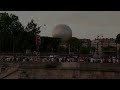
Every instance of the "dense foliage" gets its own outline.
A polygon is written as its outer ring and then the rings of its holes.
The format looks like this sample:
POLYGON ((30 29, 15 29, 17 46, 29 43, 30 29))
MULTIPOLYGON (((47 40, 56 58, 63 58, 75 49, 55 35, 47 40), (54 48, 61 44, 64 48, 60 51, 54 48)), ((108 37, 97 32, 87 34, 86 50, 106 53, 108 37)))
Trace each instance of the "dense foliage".
POLYGON ((27 48, 28 49, 29 49, 33 48, 31 49, 35 50, 34 40, 35 38, 35 34, 40 32, 37 32, 41 29, 38 27, 37 28, 37 23, 36 25, 32 19, 31 21, 25 28, 20 22, 18 16, 17 16, 13 14, 9 14, 5 12, 6 13, 0 13, 0 51, 3 52, 25 52, 27 48))
POLYGON ((40 48, 40 52, 45 52, 43 53, 47 52, 50 53, 54 52, 58 52, 58 48, 61 41, 61 39, 59 38, 45 37, 41 37, 41 43, 40 48))
POLYGON ((120 35, 119 33, 116 37, 115 43, 116 42, 118 44, 120 44, 120 35))
POLYGON ((103 47, 102 50, 105 51, 117 51, 117 48, 116 47, 108 46, 107 47, 103 47))
POLYGON ((77 38, 73 37, 70 39, 66 41, 62 41, 60 38, 46 37, 41 37, 41 44, 38 44, 38 46, 36 46, 36 41, 39 41, 35 39, 37 34, 38 36, 41 31, 40 32, 40 27, 32 20, 29 22, 28 22, 27 26, 23 26, 19 20, 18 16, 17 16, 13 14, 9 14, 5 12, 6 13, 0 13, 0 52, 20 52, 25 53, 28 49, 32 51, 32 52, 36 51, 36 48, 39 52, 48 53, 69 53, 69 49, 71 53, 72 52, 77 53, 89 54, 91 49, 89 45, 89 47, 82 46, 82 42, 77 38), (37 48, 38 47, 40 48, 37 48))

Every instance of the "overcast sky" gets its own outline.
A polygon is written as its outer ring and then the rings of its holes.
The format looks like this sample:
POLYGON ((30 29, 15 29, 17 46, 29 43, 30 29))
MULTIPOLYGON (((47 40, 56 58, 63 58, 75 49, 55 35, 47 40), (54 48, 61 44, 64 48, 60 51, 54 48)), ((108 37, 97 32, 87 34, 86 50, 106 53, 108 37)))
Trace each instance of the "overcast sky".
MULTIPOLYGON (((19 16, 19 19, 21 23, 25 26, 26 26, 28 22, 30 22, 31 19, 35 19, 34 20, 39 26, 43 24, 46 24, 46 27, 42 27, 41 30, 42 30, 41 35, 42 36, 52 36, 52 31, 57 24, 64 24, 69 25, 72 30, 73 34, 73 36, 81 39, 82 38, 86 38, 93 39, 98 36, 96 35, 104 34, 102 35, 106 38, 115 38, 118 33, 120 33, 120 11, 6 11, 6 12, 15 14, 15 15, 19 16)), ((3 12, 5 11, 0 11, 3 12)))

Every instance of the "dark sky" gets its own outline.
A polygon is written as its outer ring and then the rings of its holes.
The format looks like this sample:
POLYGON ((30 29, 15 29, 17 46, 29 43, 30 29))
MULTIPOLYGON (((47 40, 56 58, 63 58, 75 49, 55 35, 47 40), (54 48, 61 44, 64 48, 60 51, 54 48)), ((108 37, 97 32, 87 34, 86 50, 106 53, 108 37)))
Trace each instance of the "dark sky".
MULTIPOLYGON (((39 26, 43 24, 46 24, 46 27, 41 28, 42 32, 41 31, 41 36, 52 36, 52 31, 54 27, 58 24, 64 24, 69 25, 72 30, 74 36, 78 38, 87 38, 94 39, 97 35, 102 34, 106 38, 115 38, 118 33, 120 33, 120 11, 6 11, 6 12, 15 14, 15 15, 19 16, 19 18, 21 22, 24 26, 32 19, 34 19, 36 23, 38 23, 39 26)), ((0 12, 4 12, 5 11, 0 11, 0 12)))

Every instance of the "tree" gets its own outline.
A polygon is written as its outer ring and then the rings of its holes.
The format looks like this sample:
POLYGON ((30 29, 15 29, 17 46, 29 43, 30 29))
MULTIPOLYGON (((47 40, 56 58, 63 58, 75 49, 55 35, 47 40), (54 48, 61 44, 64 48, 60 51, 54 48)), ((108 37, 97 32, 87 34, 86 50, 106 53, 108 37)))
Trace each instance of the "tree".
POLYGON ((116 38, 115 42, 119 44, 120 44, 120 35, 119 33, 116 37, 116 38))
POLYGON ((34 22, 33 18, 27 25, 25 29, 25 31, 29 32, 34 35, 38 34, 42 31, 40 31, 40 27, 36 25, 38 24, 34 23, 34 22))
POLYGON ((119 33, 116 37, 116 40, 115 41, 117 45, 117 56, 119 59, 120 49, 120 35, 119 33))
POLYGON ((19 21, 18 16, 17 16, 13 14, 9 14, 5 12, 6 13, 0 13, 0 43, 1 51, 7 52, 10 51, 14 51, 15 49, 16 44, 17 46, 16 42, 17 44, 19 40, 19 38, 18 38, 20 33, 24 31, 24 27, 22 25, 19 21))
POLYGON ((105 51, 116 51, 116 47, 108 46, 107 47, 103 47, 102 50, 105 51))
POLYGON ((26 42, 27 40, 26 44, 27 42, 27 47, 25 48, 30 49, 33 51, 36 51, 36 48, 40 46, 36 46, 36 42, 35 38, 36 40, 36 35, 40 35, 39 34, 41 31, 39 26, 36 25, 38 24, 34 23, 34 22, 33 18, 27 25, 25 29, 25 30, 27 33, 25 40, 26 42))
POLYGON ((59 51, 59 47, 61 40, 60 38, 48 37, 41 37, 41 41, 40 50, 42 52, 49 52, 53 53, 54 52, 58 52, 59 51))
POLYGON ((69 48, 70 45, 70 51, 76 53, 78 53, 81 46, 82 45, 79 39, 75 37, 70 38, 67 42, 66 40, 67 45, 66 43, 68 50, 69 48))
POLYGON ((96 49, 93 45, 93 47, 90 47, 90 50, 93 55, 95 53, 95 49, 96 49))
POLYGON ((83 54, 90 54, 90 49, 92 48, 83 46, 81 47, 80 48, 80 53, 83 54))
POLYGON ((18 16, 17 16, 13 14, 9 14, 5 12, 6 13, 0 13, 0 51, 3 52, 25 52, 27 48, 28 49, 32 49, 32 51, 35 51, 36 49, 36 44, 35 39, 37 39, 38 42, 38 39, 36 38, 36 34, 39 38, 40 37, 39 34, 41 32, 40 29, 41 25, 40 27, 36 25, 38 24, 34 23, 34 22, 33 18, 28 24, 26 27, 23 26, 19 20, 18 16))

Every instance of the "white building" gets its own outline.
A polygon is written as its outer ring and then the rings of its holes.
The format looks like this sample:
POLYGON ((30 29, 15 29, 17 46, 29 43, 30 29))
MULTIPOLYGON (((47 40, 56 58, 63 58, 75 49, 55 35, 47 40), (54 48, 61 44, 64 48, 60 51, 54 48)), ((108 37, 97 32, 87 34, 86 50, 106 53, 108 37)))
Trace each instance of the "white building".
POLYGON ((103 54, 102 49, 104 47, 108 47, 109 46, 113 47, 117 47, 115 41, 115 39, 111 38, 98 38, 96 39, 91 42, 91 46, 96 48, 95 55, 98 53, 98 55, 102 55, 103 54))

